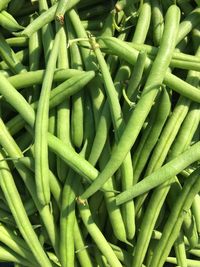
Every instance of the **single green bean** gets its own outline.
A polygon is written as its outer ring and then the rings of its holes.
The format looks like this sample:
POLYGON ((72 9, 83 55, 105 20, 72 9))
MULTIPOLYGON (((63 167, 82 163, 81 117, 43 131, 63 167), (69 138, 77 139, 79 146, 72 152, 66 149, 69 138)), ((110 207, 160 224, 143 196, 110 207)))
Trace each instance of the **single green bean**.
POLYGON ((37 110, 35 121, 35 176, 37 192, 39 200, 43 205, 50 203, 50 192, 48 172, 49 167, 48 162, 48 149, 47 138, 46 138, 48 130, 49 102, 51 87, 52 87, 53 75, 56 65, 56 60, 57 60, 60 38, 60 32, 58 31, 54 40, 53 48, 48 60, 47 67, 45 73, 39 100, 37 110))
POLYGON ((27 47, 28 43, 28 38, 24 37, 10 37, 12 38, 7 38, 6 41, 7 42, 9 46, 14 47, 27 47))
POLYGON ((161 2, 157 1, 158 0, 154 0, 151 2, 152 8, 152 15, 153 33, 153 39, 155 46, 158 46, 160 44, 160 40, 161 40, 164 28, 164 23, 163 12, 161 2))
POLYGON ((145 39, 146 39, 147 33, 149 29, 151 17, 151 6, 150 1, 147 0, 142 6, 140 10, 140 11, 136 27, 132 40, 132 42, 140 43, 144 43, 145 39))
MULTIPOLYGON (((59 105, 57 107, 57 137, 65 143, 69 145, 71 145, 70 126, 70 99, 66 97, 63 102, 59 105)), ((61 38, 59 51, 58 54, 58 62, 57 64, 59 68, 67 69, 69 66, 69 57, 67 47, 66 45, 67 41, 67 35, 63 26, 61 29, 61 34, 60 38, 61 38)), ((58 157, 57 158, 57 173, 59 178, 63 183, 67 177, 67 173, 68 169, 65 163, 58 157)))
MULTIPOLYGON (((35 71, 31 71, 22 73, 15 75, 12 76, 8 78, 8 81, 17 89, 25 88, 33 85, 40 84, 43 82, 43 81, 45 70, 37 70, 35 71)), ((73 76, 83 73, 85 73, 81 71, 72 69, 56 69, 56 71, 54 73, 54 81, 57 82, 62 82, 72 77, 73 76)))
MULTIPOLYGON (((84 97, 83 92, 80 91, 79 93, 75 94, 72 98, 71 119, 71 133, 72 141, 73 145, 80 149, 81 146, 83 141, 84 125, 83 127, 84 121, 84 97)), ((71 68, 82 70, 82 60, 79 48, 77 44, 73 43, 70 47, 71 68)), ((73 40, 75 37, 75 33, 71 24, 71 23, 70 19, 67 23, 68 32, 69 40, 73 40)))
POLYGON ((184 242, 183 232, 181 230, 180 232, 177 239, 174 244, 174 247, 177 260, 177 264, 180 266, 184 267, 188 267, 187 262, 186 250, 184 242))
POLYGON ((6 11, 4 10, 0 12, 0 25, 4 28, 11 32, 24 29, 24 27, 18 24, 18 23, 11 14, 10 14, 6 11))
POLYGON ((62 198, 60 216, 60 258, 61 266, 65 267, 69 266, 74 266, 74 255, 75 251, 74 242, 74 234, 75 212, 75 189, 74 187, 76 183, 75 181, 77 178, 74 172, 70 169, 67 176, 62 192, 62 198))

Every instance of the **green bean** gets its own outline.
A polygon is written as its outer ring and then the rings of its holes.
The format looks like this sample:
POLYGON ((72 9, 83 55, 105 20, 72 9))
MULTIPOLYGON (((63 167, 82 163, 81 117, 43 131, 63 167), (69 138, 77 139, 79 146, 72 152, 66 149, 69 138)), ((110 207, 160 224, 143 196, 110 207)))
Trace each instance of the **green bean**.
MULTIPOLYGON (((151 167, 147 166, 145 176, 150 174, 157 169, 162 166, 163 163, 170 146, 174 139, 182 122, 185 117, 189 107, 190 101, 186 99, 180 98, 174 111, 165 128, 164 129, 157 146, 154 150, 154 152, 150 161, 151 167), (151 164, 151 159, 153 163, 155 164, 151 164), (156 157, 153 156, 156 155, 156 157)), ((144 231, 141 231, 138 239, 142 242, 138 242, 136 247, 138 252, 137 257, 141 260, 141 255, 139 251, 145 255, 144 243, 147 248, 149 238, 150 240, 151 232, 155 224, 158 214, 164 200, 169 189, 170 183, 174 181, 174 178, 171 178, 168 182, 159 188, 155 190, 153 194, 144 217, 141 227, 144 231), (150 227, 146 227, 145 221, 151 222, 150 227), (144 248, 141 250, 139 249, 144 248)), ((194 86, 198 83, 195 75, 193 79, 192 71, 188 76, 188 83, 190 79, 195 81, 194 86)), ((137 204, 142 200, 147 196, 142 196, 138 200, 137 204)), ((170 207, 173 202, 171 200, 170 207)), ((174 195, 177 195, 177 191, 174 195)))
MULTIPOLYGON (((71 132, 72 142, 75 147, 80 148, 82 144, 83 140, 83 136, 84 128, 83 130, 84 118, 84 96, 82 92, 80 91, 79 93, 75 94, 72 98, 71 119, 71 132)), ((71 68, 82 70, 82 61, 80 51, 77 44, 73 43, 70 47, 71 68)), ((75 38, 75 34, 70 21, 67 21, 68 32, 69 40, 73 40, 75 38)))
MULTIPOLYGON (((69 10, 68 6, 70 1, 68 0, 60 0, 57 7, 55 16, 58 21, 61 23, 59 24, 64 24, 64 16, 66 11, 69 10)), ((77 4, 79 1, 76 2, 76 3, 77 4)))
MULTIPOLYGON (((15 33, 15 35, 20 36, 25 36, 29 37, 35 32, 42 28, 45 25, 49 23, 54 20, 56 9, 58 4, 55 4, 50 8, 39 16, 31 23, 21 32, 17 33, 15 33)), ((73 0, 69 2, 68 9, 69 10, 81 0, 73 0)))
POLYGON ((118 258, 124 265, 128 267, 131 266, 131 260, 132 256, 125 250, 121 248, 116 245, 109 243, 115 254, 118 258))
POLYGON ((155 187, 161 184, 177 174, 191 164, 199 159, 200 155, 198 155, 198 151, 200 144, 198 141, 197 143, 190 147, 190 148, 167 163, 165 165, 148 176, 142 181, 138 183, 128 190, 120 194, 116 197, 117 204, 119 205, 128 200, 132 198, 142 194, 155 187), (157 178, 157 177, 159 176, 159 182, 157 178))
POLYGON ((27 47, 28 43, 28 38, 24 37, 10 37, 12 38, 7 38, 6 40, 7 44, 11 47, 27 47))
POLYGON ((84 115, 85 113, 84 120, 84 142, 82 150, 85 146, 85 158, 88 160, 91 149, 94 138, 95 130, 95 124, 93 110, 91 101, 89 97, 87 97, 85 98, 84 109, 84 115))
MULTIPOLYGON (((45 61, 46 65, 47 64, 49 57, 50 54, 53 46, 53 42, 54 36, 52 25, 53 24, 49 23, 45 25, 43 25, 42 30, 42 41, 44 53, 45 61)), ((40 0, 39 3, 39 8, 40 14, 41 14, 48 10, 48 7, 47 0, 40 0)))
MULTIPOLYGON (((135 49, 131 49, 130 47, 119 40, 113 37, 102 37, 104 38, 99 37, 99 42, 100 48, 104 48, 107 47, 112 48, 112 51, 125 60, 131 64, 135 64, 136 60, 138 54, 135 49)), ((192 100, 196 102, 200 102, 200 93, 198 89, 193 86, 192 86, 185 82, 181 79, 168 72, 165 75, 164 80, 164 84, 168 86, 173 90, 181 94, 182 95, 187 97, 192 100)), ((147 58, 145 66, 145 68, 148 68, 150 64, 150 60, 147 58)))
POLYGON ((3 35, 0 34, 0 39, 1 43, 0 50, 0 54, 2 58, 12 71, 14 74, 26 71, 25 67, 23 66, 16 56, 14 52, 6 42, 3 36, 3 35))
POLYGON ((119 266, 120 267, 122 266, 120 262, 118 260, 110 246, 101 232, 97 226, 94 222, 91 214, 88 205, 86 205, 78 204, 79 211, 84 224, 92 238, 96 244, 98 248, 101 252, 106 258, 110 265, 111 266, 115 267, 119 266))
POLYGON ((200 230, 200 223, 199 210, 200 200, 200 196, 198 195, 196 195, 193 202, 192 207, 192 213, 194 217, 197 229, 197 232, 199 236, 200 230))
POLYGON ((94 30, 98 30, 102 29, 103 25, 104 25, 103 20, 99 19, 101 20, 83 20, 81 21, 83 26, 85 29, 90 31, 94 30))
MULTIPOLYGON (((82 158, 70 147, 64 144, 59 139, 54 136, 50 134, 48 134, 48 142, 49 148, 61 158, 72 168, 79 174, 87 179, 87 180, 92 181, 97 177, 98 173, 98 172, 89 162, 82 158)), ((103 190, 110 191, 112 192, 113 190, 106 186, 105 187, 104 185, 103 190)))
MULTIPOLYGON (((124 126, 124 122, 122 117, 122 113, 117 94, 106 64, 101 53, 99 49, 95 47, 95 41, 91 40, 91 44, 100 66, 104 82, 106 91, 108 97, 108 101, 115 132, 117 143, 120 137, 121 132, 124 126)), ((132 167, 131 158, 130 154, 128 154, 123 163, 121 169, 122 167, 122 187, 125 189, 132 185, 133 180, 132 173, 132 167)), ((127 235, 129 239, 132 239, 135 233, 134 222, 130 225, 130 217, 133 221, 134 213, 134 207, 133 202, 130 202, 125 205, 124 210, 124 215, 125 213, 124 219, 126 222, 125 224, 127 228, 127 235)))
MULTIPOLYGON (((70 128, 70 103, 69 98, 66 97, 62 103, 57 107, 57 135, 60 140, 69 145, 71 145, 70 128)), ((60 48, 58 54, 58 67, 61 68, 67 69, 69 66, 69 58, 66 44, 67 42, 67 38, 64 27, 63 28, 62 26, 60 35, 61 34, 60 39, 61 37, 60 48)), ((67 174, 68 169, 65 163, 58 157, 57 160, 57 171, 59 179, 63 182, 65 181, 67 174)))
POLYGON ((0 6, 0 11, 1 11, 6 8, 9 3, 11 0, 2 0, 0 6))
POLYGON ((6 11, 4 10, 0 12, 0 24, 1 26, 9 31, 15 31, 24 29, 24 27, 18 24, 18 22, 14 19, 15 18, 6 11))
POLYGON ((35 124, 35 176, 37 192, 38 197, 40 202, 44 205, 50 203, 50 192, 48 172, 49 167, 48 164, 48 149, 47 140, 46 136, 48 131, 48 124, 49 102, 50 92, 52 84, 53 78, 53 74, 56 66, 56 62, 58 54, 59 45, 60 37, 60 32, 58 31, 55 38, 53 47, 47 64, 47 68, 45 73, 37 109, 35 124))
POLYGON ((9 229, 6 225, 0 224, 0 234, 1 232, 0 239, 2 243, 3 243, 11 249, 20 256, 27 260, 28 261, 35 266, 37 266, 37 263, 33 255, 29 249, 28 249, 26 244, 25 241, 15 234, 14 233, 11 229, 9 229))
POLYGON ((76 251, 75 252, 78 259, 81 267, 85 267, 85 266, 89 267, 93 267, 93 265, 90 258, 89 254, 87 250, 87 245, 85 245, 85 243, 83 239, 83 237, 81 233, 80 228, 77 221, 77 219, 75 216, 74 233, 74 239, 75 247, 76 251))
MULTIPOLYGON (((105 192, 104 195, 105 200, 107 209, 108 210, 108 214, 113 231, 113 232, 117 239, 123 242, 127 243, 126 236, 126 231, 125 226, 123 221, 121 212, 119 208, 119 207, 116 206, 115 199, 115 194, 111 192, 105 192)), ((108 141, 107 141, 102 152, 102 154, 99 160, 100 167, 103 171, 104 166, 105 166, 110 154, 109 145, 108 141)), ((106 182, 114 191, 114 185, 115 185, 113 177, 106 182)), ((134 218, 130 218, 132 219, 128 222, 134 224, 133 222, 134 218)), ((132 235, 132 231, 130 231, 131 233, 132 235)))
POLYGON ((15 252, 10 249, 6 247, 0 246, 0 261, 3 262, 10 262, 22 264, 25 266, 29 267, 30 266, 30 262, 29 262, 25 259, 16 254, 15 252))
POLYGON ((186 35, 195 27, 199 24, 200 20, 199 21, 200 8, 196 7, 198 8, 193 9, 193 11, 186 16, 184 20, 180 23, 179 30, 179 31, 176 42, 177 44, 182 40, 183 40, 186 35))
POLYGON ((160 44, 160 40, 161 40, 164 28, 164 22, 162 6, 160 2, 156 0, 153 0, 151 4, 152 6, 152 15, 153 33, 153 39, 155 46, 158 46, 160 44))
POLYGON ((67 176, 62 192, 62 199, 60 217, 60 258, 61 266, 65 267, 66 266, 74 266, 74 254, 75 250, 74 245, 74 234, 75 212, 75 186, 77 177, 73 177, 75 176, 74 172, 70 169, 67 176))
MULTIPOLYGON (((56 134, 57 121, 57 117, 56 114, 57 116, 56 108, 53 108, 49 110, 48 127, 48 132, 54 135, 56 134)), ((51 169, 54 174, 56 171, 56 157, 51 151, 49 152, 48 153, 48 159, 49 169, 51 169)))
MULTIPOLYGON (((35 32, 29 39, 28 45, 29 49, 29 70, 32 71, 36 70, 40 68, 40 59, 42 51, 41 50, 41 37, 39 32, 35 32)), ((28 96, 29 102, 33 102, 35 100, 39 98, 39 87, 35 85, 34 85, 32 89, 31 88, 29 93, 28 91, 29 97, 28 96)), ((34 17, 33 15, 31 18, 31 21, 33 21, 34 17)))
POLYGON ((144 43, 145 40, 147 35, 148 30, 150 25, 151 15, 151 8, 150 1, 147 0, 142 6, 140 11, 139 16, 133 38, 132 37, 132 42, 140 43, 144 43))
MULTIPOLYGON (((52 90, 50 96, 50 109, 61 103, 62 101, 75 92, 80 91, 81 87, 88 83, 94 76, 94 71, 93 73, 92 71, 87 73, 87 75, 83 75, 76 77, 72 77, 72 79, 66 81, 61 84, 55 88, 57 90, 52 90), (81 78, 81 82, 80 84, 80 80, 81 78)), ((7 101, 13 105, 14 103, 14 99, 12 99, 12 95, 14 95, 15 99, 19 99, 21 107, 27 111, 29 108, 29 112, 25 115, 27 115, 25 119, 22 114, 22 118, 24 118, 26 122, 30 123, 30 125, 33 125, 35 116, 33 113, 33 108, 37 108, 37 102, 32 103, 32 109, 31 107, 25 100, 21 101, 22 96, 20 94, 9 87, 10 94, 4 94, 4 91, 3 93, 6 98, 7 96, 7 101)), ((24 125, 23 119, 22 121, 21 119, 21 114, 11 119, 11 121, 7 123, 7 126, 12 135, 18 132, 24 125)))
MULTIPOLYGON (((142 76, 144 69, 144 67, 146 59, 146 53, 142 51, 138 54, 138 57, 132 73, 130 77, 128 87, 126 91, 127 97, 132 101, 134 100, 136 91, 138 89, 141 82, 142 76)), ((126 117, 126 115, 128 107, 124 102, 123 109, 123 111, 126 117)))
MULTIPOLYGON (((190 69, 194 69, 195 71, 195 68, 199 69, 199 56, 195 56, 180 52, 178 52, 174 51, 173 54, 172 61, 171 59, 170 66, 173 67, 183 68, 190 69)), ((129 46, 134 48, 139 51, 144 51, 148 54, 149 58, 154 59, 155 55, 156 56, 158 49, 156 47, 145 44, 139 44, 131 42, 126 42, 129 46)))
MULTIPOLYGON (((187 259, 186 263, 187 265, 187 267, 197 267, 199 263, 199 260, 187 259)), ((166 262, 173 264, 177 264, 177 259, 173 257, 167 257, 166 262)))
POLYGON ((130 118, 125 130, 121 137, 119 142, 112 153, 111 157, 103 171, 98 177, 93 184, 84 193, 81 197, 82 199, 87 198, 101 187, 104 183, 119 167, 129 151, 138 135, 147 116, 151 108, 153 102, 158 91, 160 85, 161 84, 170 61, 171 56, 175 45, 175 38, 177 31, 179 21, 179 17, 180 13, 176 6, 172 5, 167 14, 166 25, 162 39, 159 51, 150 72, 142 95, 130 118), (173 15, 174 21, 173 28, 171 22, 171 11, 173 15), (166 51, 166 44, 170 43, 170 50, 169 45, 166 51), (159 70, 160 75, 157 74, 159 70), (168 19, 170 16, 170 20, 168 19), (172 40, 169 39, 172 38, 172 40), (166 58, 166 60, 163 59, 166 58), (163 65, 160 64, 163 63, 163 65))
POLYGON ((199 192, 200 186, 199 179, 199 169, 195 170, 197 171, 194 171, 185 183, 181 192, 176 202, 164 227, 162 236, 154 252, 154 254, 152 260, 150 264, 151 267, 154 266, 154 267, 163 266, 164 263, 167 257, 172 245, 174 242, 180 229, 183 222, 185 212, 186 213, 187 213, 191 205, 195 195, 199 192))
POLYGON ((145 129, 145 130, 141 138, 141 140, 133 155, 133 160, 134 180, 135 184, 138 180, 143 169, 145 165, 146 164, 151 152, 157 141, 161 132, 165 122, 170 112, 171 105, 169 97, 167 92, 165 88, 163 88, 163 92, 159 98, 159 105, 155 106, 154 110, 152 110, 152 116, 149 121, 149 123, 145 129))
MULTIPOLYGON (((34 231, 26 214, 23 204, 16 187, 15 186, 12 175, 6 162, 5 161, 1 161, 0 163, 1 167, 0 174, 1 172, 1 187, 4 193, 9 206, 14 217, 18 227, 22 235, 29 246, 39 264, 47 266, 51 266, 51 264, 43 250, 37 237, 34 231)), ((1 152, 1 159, 5 158, 3 156, 1 152)))
MULTIPOLYGON (((19 64, 22 64, 27 61, 28 57, 28 51, 29 50, 26 49, 22 50, 16 53, 15 55, 16 59, 21 63, 19 64)), ((4 70, 8 70, 9 68, 9 67, 5 61, 4 60, 0 62, 0 68, 4 70)), ((27 67, 23 67, 25 71, 26 68, 27 67)))
MULTIPOLYGON (((55 226, 52 214, 51 214, 48 206, 42 206, 39 202, 36 196, 36 192, 34 180, 32 173, 28 170, 24 164, 19 161, 14 161, 16 168, 23 180, 32 197, 37 208, 40 214, 48 233, 53 246, 57 252, 58 245, 57 234, 57 230, 55 226)), ((8 154, 8 156, 15 158, 21 158, 24 156, 23 155, 19 148, 13 139, 10 135, 2 121, 0 119, 1 136, 0 140, 2 146, 8 154)))
MULTIPOLYGON (((25 73, 21 73, 17 75, 13 75, 13 76, 8 78, 8 81, 17 89, 25 88, 33 85, 40 84, 42 83, 44 76, 45 70, 38 70, 34 71, 30 71, 25 73)), ((57 82, 62 82, 66 80, 67 79, 71 78, 71 77, 85 72, 71 69, 56 69, 55 73, 54 74, 54 81, 57 82)))
POLYGON ((170 157, 174 157, 179 154, 183 151, 187 149, 190 145, 192 138, 199 124, 199 114, 200 116, 199 109, 199 105, 196 103, 192 103, 192 104, 188 113, 180 129, 175 141, 170 150, 170 157))
POLYGON ((0 92, 10 104, 18 110, 20 109, 22 113, 22 117, 31 125, 33 126, 34 121, 34 117, 35 115, 33 110, 29 105, 28 106, 26 101, 21 94, 18 93, 15 89, 8 81, 4 76, 0 74, 1 80, 0 92))
POLYGON ((177 264, 184 267, 187 267, 187 262, 186 251, 184 241, 182 230, 179 234, 177 239, 174 244, 175 252, 177 260, 177 264))

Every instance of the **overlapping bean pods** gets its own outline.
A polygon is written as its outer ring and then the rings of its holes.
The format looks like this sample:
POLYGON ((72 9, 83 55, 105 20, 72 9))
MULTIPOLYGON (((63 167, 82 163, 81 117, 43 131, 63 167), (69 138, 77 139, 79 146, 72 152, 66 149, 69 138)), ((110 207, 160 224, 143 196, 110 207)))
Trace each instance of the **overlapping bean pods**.
POLYGON ((200 89, 200 1, 165 0, 111 0, 1 0, 0 5, 0 209, 0 266, 7 267, 7 262, 13 267, 57 267, 171 267, 175 266, 188 267, 200 266, 200 167, 200 89))

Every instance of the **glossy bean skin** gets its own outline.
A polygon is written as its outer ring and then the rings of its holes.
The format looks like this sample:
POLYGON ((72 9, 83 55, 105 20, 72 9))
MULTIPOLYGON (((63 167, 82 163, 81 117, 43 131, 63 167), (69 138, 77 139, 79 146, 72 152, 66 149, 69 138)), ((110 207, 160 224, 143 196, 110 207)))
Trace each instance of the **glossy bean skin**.
POLYGON ((179 21, 179 11, 174 5, 171 10, 176 14, 176 19, 174 25, 174 27, 168 26, 165 34, 163 34, 163 42, 161 42, 160 50, 159 50, 161 54, 157 53, 157 60, 154 61, 154 68, 152 67, 150 72, 141 98, 134 110, 124 131, 121 137, 119 142, 112 153, 111 159, 108 162, 104 170, 95 181, 91 187, 81 196, 83 199, 88 197, 101 187, 104 183, 118 168, 132 146, 139 133, 146 118, 151 108, 153 102, 155 98, 158 91, 158 86, 162 81, 162 77, 164 77, 166 71, 170 60, 170 56, 175 46, 175 41, 170 43, 172 49, 166 49, 166 42, 168 45, 169 39, 170 41, 169 34, 173 40, 177 33, 177 29, 179 21), (157 71, 162 70, 162 75, 157 75, 157 71), (158 59, 159 63, 163 62, 163 66, 156 64, 158 59), (163 55, 166 55, 166 60, 163 60, 163 55), (171 29, 173 28, 173 31, 167 31, 171 29), (134 126, 134 134, 133 131, 133 124, 134 126))

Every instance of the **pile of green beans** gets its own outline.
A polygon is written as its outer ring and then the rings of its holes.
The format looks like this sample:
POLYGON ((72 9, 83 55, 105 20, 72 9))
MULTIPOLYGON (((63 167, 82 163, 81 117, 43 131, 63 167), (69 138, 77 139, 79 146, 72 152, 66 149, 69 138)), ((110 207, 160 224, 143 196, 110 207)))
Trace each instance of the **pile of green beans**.
POLYGON ((95 0, 0 0, 0 267, 10 264, 14 267, 174 267, 200 267, 200 261, 200 1, 165 0, 95 0))

